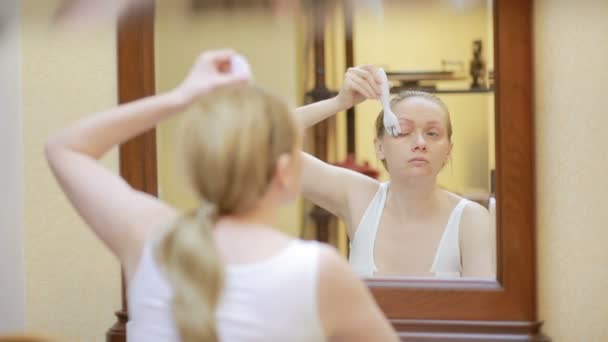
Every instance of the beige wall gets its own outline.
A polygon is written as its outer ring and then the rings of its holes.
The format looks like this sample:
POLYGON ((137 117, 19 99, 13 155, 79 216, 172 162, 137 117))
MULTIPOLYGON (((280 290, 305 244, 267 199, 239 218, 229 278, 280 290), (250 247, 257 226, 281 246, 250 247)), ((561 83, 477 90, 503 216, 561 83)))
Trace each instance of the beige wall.
MULTIPOLYGON (((104 341, 104 334, 114 321, 113 312, 120 307, 120 289, 119 264, 94 236, 78 217, 65 198, 52 177, 43 156, 43 144, 49 134, 90 112, 108 108, 116 103, 116 57, 114 25, 94 30, 62 32, 50 29, 50 18, 58 1, 22 0, 21 46, 22 64, 22 109, 24 178, 25 182, 24 197, 24 235, 26 299, 26 329, 33 331, 59 333, 67 337, 85 341, 104 341)), ((108 166, 116 170, 118 163, 117 153, 113 152, 103 162, 108 166)))
POLYGON ((555 341, 608 341, 608 296, 606 292, 608 288, 608 212, 606 203, 608 159, 606 133, 608 115, 605 98, 608 81, 608 3, 604 0, 590 0, 582 2, 563 0, 536 0, 535 5, 535 42, 537 185, 538 304, 540 319, 545 320, 544 331, 555 341))
POLYGON ((0 29, 0 156, 2 156, 2 165, 0 169, 0 332, 23 329, 25 317, 23 242, 23 153, 21 137, 20 96, 20 34, 18 16, 18 0, 3 0, 0 4, 0 13, 14 19, 9 26, 0 29))
MULTIPOLYGON (((253 10, 227 13, 220 11, 208 11, 195 15, 186 13, 189 0, 162 0, 157 3, 155 42, 156 54, 156 83, 158 92, 166 91, 176 86, 188 72, 194 60, 199 53, 208 49, 231 47, 243 54, 250 62, 255 80, 260 84, 287 100, 291 106, 295 106, 301 102, 298 89, 298 69, 295 64, 301 57, 297 55, 297 22, 293 17, 278 16, 253 10)), ((157 132, 159 187, 161 198, 181 208, 191 208, 197 205, 184 183, 182 173, 177 166, 175 140, 179 122, 178 118, 160 125, 157 132)), ((289 234, 299 235, 300 213, 299 200, 296 203, 281 210, 278 227, 289 234)))

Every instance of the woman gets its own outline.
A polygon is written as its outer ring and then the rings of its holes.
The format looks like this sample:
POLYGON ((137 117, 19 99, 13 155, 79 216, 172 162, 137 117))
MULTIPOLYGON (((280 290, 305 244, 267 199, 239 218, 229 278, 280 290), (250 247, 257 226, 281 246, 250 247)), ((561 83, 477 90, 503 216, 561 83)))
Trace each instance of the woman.
MULTIPOLYGON (((361 174, 327 164, 307 154, 303 154, 303 194, 308 199, 338 216, 345 222, 351 243, 349 262, 360 276, 391 275, 454 277, 494 277, 495 273, 492 261, 493 245, 489 212, 484 207, 438 187, 436 177, 448 161, 453 147, 451 122, 447 107, 438 97, 422 91, 406 91, 391 100, 391 108, 400 121, 401 134, 397 137, 386 134, 381 113, 377 116, 375 146, 376 154, 389 173, 390 182, 382 183, 361 174)), ((376 69, 371 64, 348 69, 340 93, 334 98, 300 108, 296 112, 306 128, 367 99, 378 99, 380 95, 380 81, 375 75, 376 69)))
POLYGON ((334 250, 316 243, 295 240, 273 229, 279 207, 291 201, 298 193, 301 171, 299 130, 286 106, 274 97, 257 88, 246 84, 248 78, 231 73, 232 50, 202 53, 187 78, 174 91, 133 102, 84 119, 51 137, 46 146, 47 159, 59 183, 73 205, 95 233, 120 260, 127 278, 130 322, 127 331, 129 341, 319 341, 324 340, 373 341, 396 341, 396 336, 364 286, 334 250), (103 168, 96 160, 110 149, 186 109, 190 109, 182 136, 183 156, 191 183, 201 202, 200 209, 181 215, 173 208, 153 197, 133 189, 119 177, 103 168))

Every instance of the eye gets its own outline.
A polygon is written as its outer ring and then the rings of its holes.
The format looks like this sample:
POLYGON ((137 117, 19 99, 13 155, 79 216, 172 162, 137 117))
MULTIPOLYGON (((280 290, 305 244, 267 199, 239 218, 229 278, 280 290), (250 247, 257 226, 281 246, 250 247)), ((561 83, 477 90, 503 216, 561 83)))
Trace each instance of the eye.
POLYGON ((427 135, 434 137, 438 137, 439 135, 439 133, 434 131, 431 131, 427 132, 427 135))
POLYGON ((405 137, 409 135, 409 132, 403 131, 397 136, 400 137, 405 137))
POLYGON ((407 136, 411 134, 413 130, 409 125, 403 125, 400 127, 400 131, 399 136, 407 136))

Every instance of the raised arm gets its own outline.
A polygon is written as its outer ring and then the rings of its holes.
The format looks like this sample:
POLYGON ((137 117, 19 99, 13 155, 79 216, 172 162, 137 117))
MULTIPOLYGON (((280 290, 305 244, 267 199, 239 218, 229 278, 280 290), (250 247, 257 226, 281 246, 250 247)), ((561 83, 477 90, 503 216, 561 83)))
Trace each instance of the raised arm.
POLYGON ((349 68, 345 74, 342 86, 337 96, 333 98, 317 102, 304 106, 300 107, 295 110, 296 115, 305 129, 309 128, 341 111, 346 110, 362 102, 366 99, 379 99, 380 93, 380 88, 379 81, 375 77, 375 67, 371 65, 360 66, 349 68))
POLYGON ((83 219, 100 239, 105 243, 127 268, 137 262, 145 236, 150 229, 170 220, 176 215, 175 210, 148 194, 134 190, 119 176, 100 165, 97 160, 110 149, 152 128, 165 119, 186 109, 194 99, 219 87, 246 81, 243 77, 236 76, 224 70, 229 69, 229 60, 234 53, 228 50, 205 52, 197 60, 187 78, 172 92, 143 99, 111 109, 105 112, 89 116, 58 132, 48 139, 45 149, 46 158, 59 184, 69 200, 83 219))
MULTIPOLYGON (((342 168, 333 166, 303 152, 303 171, 302 186, 303 196, 318 205, 338 216, 344 220, 351 236, 354 222, 350 222, 351 218, 352 197, 362 193, 373 192, 377 186, 376 181, 361 174, 342 168)), ((379 82, 375 77, 375 67, 368 65, 349 68, 345 75, 343 83, 339 93, 336 97, 298 108, 295 112, 303 127, 308 128, 321 121, 339 112, 347 109, 367 99, 378 99, 380 92, 379 82)))

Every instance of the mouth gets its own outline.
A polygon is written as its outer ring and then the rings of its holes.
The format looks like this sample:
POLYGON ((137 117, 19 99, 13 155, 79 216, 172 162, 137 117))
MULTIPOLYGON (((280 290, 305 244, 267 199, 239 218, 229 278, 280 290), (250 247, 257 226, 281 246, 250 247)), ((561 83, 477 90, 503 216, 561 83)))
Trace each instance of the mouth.
POLYGON ((413 163, 427 163, 428 165, 429 161, 426 158, 422 157, 415 157, 408 160, 408 162, 413 163))

